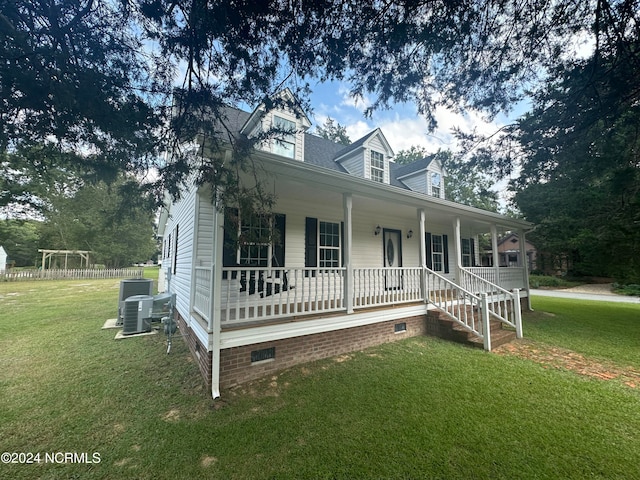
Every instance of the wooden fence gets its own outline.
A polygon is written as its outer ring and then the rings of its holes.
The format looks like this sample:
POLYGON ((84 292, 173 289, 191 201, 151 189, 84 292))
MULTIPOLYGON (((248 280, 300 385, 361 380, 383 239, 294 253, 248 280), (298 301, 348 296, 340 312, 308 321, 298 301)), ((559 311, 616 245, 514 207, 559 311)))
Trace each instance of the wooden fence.
POLYGON ((142 278, 144 271, 142 268, 125 268, 121 269, 53 269, 13 271, 0 274, 0 281, 23 281, 36 280, 95 279, 126 278, 142 278))

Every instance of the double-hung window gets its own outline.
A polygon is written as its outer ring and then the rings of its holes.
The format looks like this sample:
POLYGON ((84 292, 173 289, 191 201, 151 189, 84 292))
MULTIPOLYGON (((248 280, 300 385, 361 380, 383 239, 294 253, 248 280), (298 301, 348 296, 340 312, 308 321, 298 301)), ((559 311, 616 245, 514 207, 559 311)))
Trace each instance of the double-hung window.
POLYGON ((291 158, 295 158, 295 137, 296 125, 293 121, 274 115, 273 119, 273 127, 279 131, 274 141, 273 149, 273 153, 291 158))
POLYGON ((370 178, 375 181, 382 183, 384 183, 384 167, 385 163, 384 160, 384 156, 381 152, 371 151, 371 157, 370 178))
POLYGON ((472 251, 472 244, 471 246, 472 239, 468 238, 462 238, 461 241, 461 249, 462 263, 462 267, 468 268, 473 266, 472 251))
POLYGON ((331 222, 319 221, 319 267, 328 268, 335 268, 340 266, 340 224, 331 222))
POLYGON ((242 217, 240 224, 240 243, 238 263, 242 265, 260 266, 264 267, 269 266, 269 260, 271 257, 271 219, 268 217, 252 216, 242 217))
POLYGON ((435 271, 443 271, 444 261, 444 256, 443 235, 431 235, 431 239, 432 269, 435 271))
POLYGON ((431 174, 431 192, 432 196, 439 197, 441 197, 441 190, 442 178, 440 173, 434 172, 432 173, 431 174))
POLYGON ((284 267, 284 258, 286 217, 282 214, 262 215, 243 214, 235 208, 228 208, 225 210, 224 221, 223 266, 228 267, 246 266, 261 267, 284 267))

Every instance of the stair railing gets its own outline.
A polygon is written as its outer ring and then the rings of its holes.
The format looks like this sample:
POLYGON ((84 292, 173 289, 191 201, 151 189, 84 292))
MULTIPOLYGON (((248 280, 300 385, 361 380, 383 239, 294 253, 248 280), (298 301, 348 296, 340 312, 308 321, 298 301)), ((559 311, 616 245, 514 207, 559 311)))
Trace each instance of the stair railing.
MULTIPOLYGON (((425 268, 425 273, 426 301, 432 304, 440 310, 445 313, 454 321, 464 326, 476 335, 484 340, 486 336, 483 332, 489 332, 488 319, 489 315, 483 315, 482 302, 481 298, 452 281, 430 269, 425 268)), ((485 347, 488 345, 485 340, 485 347)))
POLYGON ((516 338, 522 338, 522 329, 521 306, 519 289, 515 289, 511 292, 463 268, 460 268, 461 284, 465 289, 478 295, 486 295, 487 299, 487 310, 490 317, 512 327, 516 330, 516 338))

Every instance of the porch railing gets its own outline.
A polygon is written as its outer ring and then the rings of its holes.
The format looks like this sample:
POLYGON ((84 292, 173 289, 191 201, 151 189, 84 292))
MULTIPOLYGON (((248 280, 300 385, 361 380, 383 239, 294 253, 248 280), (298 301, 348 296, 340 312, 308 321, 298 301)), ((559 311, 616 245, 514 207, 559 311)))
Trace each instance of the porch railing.
POLYGON ((211 308, 211 291, 212 271, 212 267, 195 266, 194 306, 193 307, 195 311, 207 321, 209 320, 211 308))
MULTIPOLYGON (((486 349, 491 349, 489 320, 497 320, 515 328, 518 338, 522 336, 519 291, 510 292, 467 270, 462 270, 461 285, 433 271, 422 267, 402 268, 358 268, 353 270, 352 285, 354 309, 422 301, 431 303, 484 340, 486 349)), ((345 292, 346 268, 307 268, 273 269, 258 267, 235 267, 222 269, 221 296, 221 321, 225 324, 243 323, 254 321, 342 311, 346 311, 345 292)), ((204 317, 208 318, 211 306, 210 299, 212 272, 211 267, 196 267, 194 309, 204 317)))
MULTIPOLYGON (((498 285, 507 290, 511 290, 515 288, 522 289, 526 287, 525 276, 525 269, 522 267, 501 267, 497 269, 493 267, 468 267, 461 270, 470 273, 493 285, 498 285)), ((481 293, 481 290, 474 290, 476 282, 472 279, 465 278, 463 277, 462 281, 473 282, 466 286, 463 282, 463 286, 472 292, 481 293)))
MULTIPOLYGON (((486 298, 487 303, 486 309, 490 318, 501 322, 516 329, 517 338, 522 338, 522 331, 521 310, 519 289, 515 288, 512 292, 480 277, 468 269, 461 269, 461 283, 465 289, 486 298)), ((517 270, 508 268, 504 270, 517 270)))
POLYGON ((231 323, 316 313, 323 313, 344 310, 344 281, 345 268, 318 268, 272 269, 257 267, 235 267, 233 268, 224 268, 221 289, 221 322, 231 323))
POLYGON ((422 267, 396 268, 358 268, 353 270, 353 304, 354 308, 403 303, 423 300, 421 288, 422 267))

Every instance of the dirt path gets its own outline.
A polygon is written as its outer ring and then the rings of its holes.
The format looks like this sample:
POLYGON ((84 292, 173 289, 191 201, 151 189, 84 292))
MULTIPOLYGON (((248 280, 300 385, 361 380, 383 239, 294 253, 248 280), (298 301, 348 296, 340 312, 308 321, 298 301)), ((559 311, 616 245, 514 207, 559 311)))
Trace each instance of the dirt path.
POLYGON ((640 372, 629 367, 625 368, 608 362, 599 362, 567 349, 549 346, 526 339, 522 339, 496 348, 492 351, 499 355, 511 355, 527 359, 543 365, 543 368, 553 368, 572 371, 578 374, 607 381, 617 380, 631 388, 640 388, 640 372))

